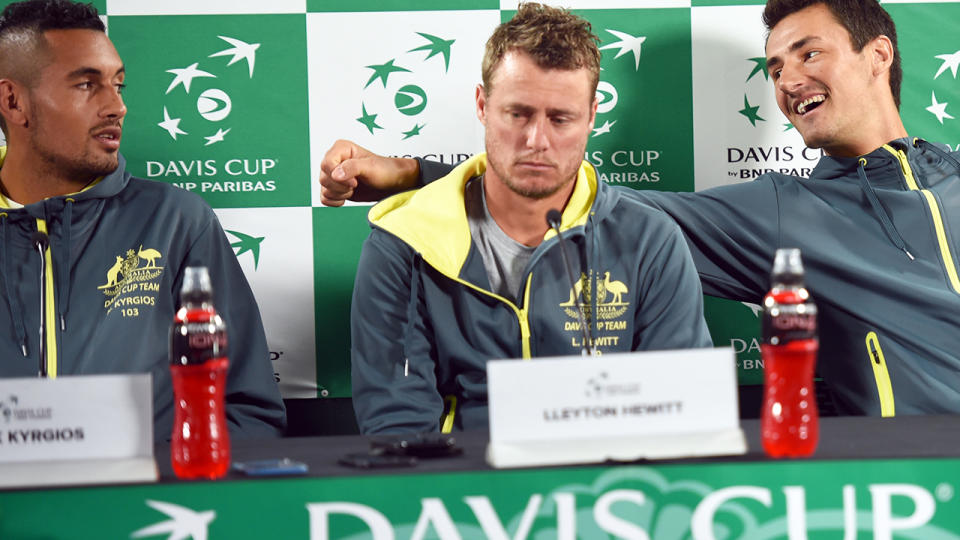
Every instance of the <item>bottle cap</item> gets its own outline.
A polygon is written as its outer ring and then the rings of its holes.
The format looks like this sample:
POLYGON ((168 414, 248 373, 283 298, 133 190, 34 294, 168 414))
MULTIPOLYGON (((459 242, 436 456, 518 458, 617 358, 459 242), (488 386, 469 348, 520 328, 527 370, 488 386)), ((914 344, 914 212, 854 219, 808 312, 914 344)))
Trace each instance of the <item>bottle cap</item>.
POLYGON ((801 251, 797 248, 781 248, 776 251, 773 267, 771 273, 771 281, 775 283, 790 284, 802 284, 804 274, 804 270, 801 258, 801 251))
POLYGON ((197 302, 210 301, 212 294, 212 286, 207 267, 186 267, 180 294, 181 302, 185 303, 190 302, 195 303, 197 302))

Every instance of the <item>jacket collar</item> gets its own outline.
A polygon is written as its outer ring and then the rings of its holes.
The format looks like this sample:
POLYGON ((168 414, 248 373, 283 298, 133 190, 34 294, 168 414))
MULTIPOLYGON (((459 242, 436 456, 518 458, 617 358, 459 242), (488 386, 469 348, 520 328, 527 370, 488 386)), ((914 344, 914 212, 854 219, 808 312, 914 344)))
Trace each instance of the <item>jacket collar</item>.
MULTIPOLYGON (((398 237, 421 255, 425 261, 438 270, 450 276, 459 275, 470 249, 471 240, 464 199, 464 189, 467 181, 484 173, 487 165, 486 154, 481 153, 460 164, 445 177, 418 190, 398 194, 375 205, 368 214, 371 224, 398 237)), ((584 161, 579 168, 573 192, 562 214, 561 230, 585 224, 597 193, 598 185, 595 169, 584 161)), ((545 235, 545 239, 551 238, 556 233, 551 230, 545 235)))

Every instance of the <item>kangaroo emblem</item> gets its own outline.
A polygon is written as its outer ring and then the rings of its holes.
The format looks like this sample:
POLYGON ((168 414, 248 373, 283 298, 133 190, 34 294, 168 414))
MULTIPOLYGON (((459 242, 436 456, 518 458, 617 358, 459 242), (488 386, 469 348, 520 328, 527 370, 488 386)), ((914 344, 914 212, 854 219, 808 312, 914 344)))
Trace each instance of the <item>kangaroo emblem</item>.
POLYGON ((120 256, 116 256, 116 261, 112 267, 107 271, 107 283, 98 287, 98 289, 103 289, 111 287, 117 285, 117 277, 121 270, 124 261, 120 256))
POLYGON ((160 252, 154 249, 149 248, 143 251, 142 243, 138 249, 137 256, 142 259, 148 262, 144 268, 156 268, 155 260, 161 257, 160 252))

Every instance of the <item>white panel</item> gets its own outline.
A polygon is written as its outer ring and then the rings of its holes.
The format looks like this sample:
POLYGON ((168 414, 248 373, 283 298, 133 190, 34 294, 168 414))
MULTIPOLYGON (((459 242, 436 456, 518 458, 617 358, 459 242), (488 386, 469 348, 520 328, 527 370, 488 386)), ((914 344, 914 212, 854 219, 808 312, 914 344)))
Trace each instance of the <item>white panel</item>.
MULTIPOLYGON (((380 154, 426 156, 446 162, 458 162, 482 149, 482 127, 475 115, 474 99, 476 86, 480 79, 482 51, 487 38, 500 20, 497 10, 465 11, 362 13, 312 13, 307 15, 308 57, 312 178, 319 178, 321 158, 337 138, 350 139, 380 154), (449 69, 442 51, 428 58, 432 51, 420 47, 430 47, 430 39, 453 41, 449 46, 449 69), (365 109, 378 127, 372 133, 358 120, 365 109), (370 66, 388 66, 380 69, 384 76, 370 81, 376 70, 370 66), (386 71, 400 68, 406 71, 386 71)), ((313 204, 319 205, 320 185, 313 181, 313 204)))
MULTIPOLYGON (((251 250, 238 254, 238 259, 256 297, 264 324, 275 373, 279 373, 279 387, 284 398, 316 398, 316 369, 314 297, 313 255, 312 242, 304 242, 304 233, 291 234, 291 231, 312 231, 311 208, 258 208, 254 209, 215 209, 224 230, 238 232, 254 238, 246 241, 251 250), (254 252, 259 248, 259 257, 255 267, 254 252)), ((241 241, 240 237, 227 231, 227 238, 232 244, 241 241)), ((243 249, 235 246, 235 251, 243 249)))

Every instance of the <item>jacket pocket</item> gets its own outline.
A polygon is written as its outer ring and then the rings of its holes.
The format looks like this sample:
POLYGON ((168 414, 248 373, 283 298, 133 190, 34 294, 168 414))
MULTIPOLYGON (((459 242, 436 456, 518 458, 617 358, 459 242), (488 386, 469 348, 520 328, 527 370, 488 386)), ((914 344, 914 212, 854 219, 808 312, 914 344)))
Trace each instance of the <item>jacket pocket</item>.
POLYGON ((888 370, 880 343, 876 332, 871 331, 866 336, 865 342, 869 359, 872 366, 879 397, 881 408, 881 415, 884 417, 891 417, 895 416, 895 407, 893 391, 888 370))

